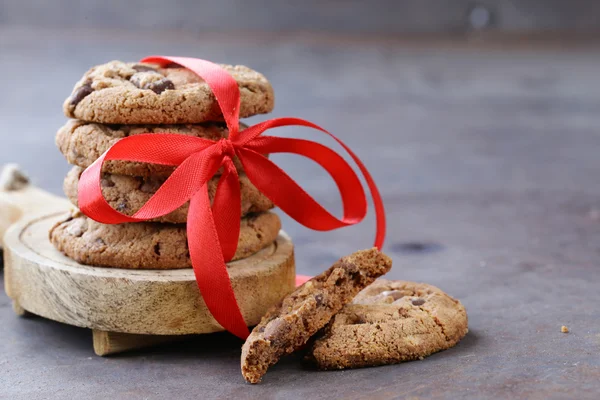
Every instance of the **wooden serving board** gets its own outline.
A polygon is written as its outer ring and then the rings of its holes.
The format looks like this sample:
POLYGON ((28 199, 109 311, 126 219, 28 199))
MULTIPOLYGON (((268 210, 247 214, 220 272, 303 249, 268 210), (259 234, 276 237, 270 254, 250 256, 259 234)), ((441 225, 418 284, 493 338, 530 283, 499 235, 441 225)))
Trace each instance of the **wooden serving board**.
MULTIPOLYGON (((24 315, 28 312, 63 323, 93 329, 94 349, 99 356, 146 346, 185 335, 215 332, 224 330, 210 314, 199 292, 192 269, 164 270, 129 270, 82 265, 64 256, 53 247, 48 238, 48 231, 57 222, 66 217, 73 206, 65 199, 54 196, 27 184, 8 190, 0 188, 0 228, 9 226, 3 236, 5 264, 5 287, 17 314, 24 315)), ((275 242, 251 257, 227 264, 232 283, 243 316, 249 325, 257 324, 268 308, 295 288, 295 271, 293 246, 289 237, 282 231, 275 242)))

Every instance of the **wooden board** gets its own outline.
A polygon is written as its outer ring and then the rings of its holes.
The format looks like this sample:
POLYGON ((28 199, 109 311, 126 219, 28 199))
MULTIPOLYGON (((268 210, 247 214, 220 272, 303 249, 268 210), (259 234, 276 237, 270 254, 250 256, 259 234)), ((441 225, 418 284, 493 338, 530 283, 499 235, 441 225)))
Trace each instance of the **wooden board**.
MULTIPOLYGON (((17 168, 11 167, 3 169, 0 190, 0 233, 3 237, 6 293, 12 299, 14 312, 21 317, 30 313, 60 322, 93 330, 94 348, 97 354, 104 355, 155 344, 182 335, 210 333, 224 330, 209 312, 198 289, 192 269, 164 270, 130 270, 82 265, 68 258, 54 248, 48 237, 49 230, 57 222, 65 218, 73 207, 68 201, 31 186, 17 168)), ((295 268, 293 243, 282 230, 276 241, 251 257, 228 264, 228 270, 236 297, 242 313, 248 325, 257 324, 268 308, 295 288, 295 268)))
MULTIPOLYGON (((6 264, 5 281, 7 294, 29 312, 67 324, 106 331, 158 335, 173 335, 207 333, 224 330, 210 314, 199 292, 192 269, 162 270, 131 270, 97 267, 81 265, 58 252, 48 240, 48 231, 56 222, 67 216, 63 213, 56 213, 45 216, 26 218, 9 228, 5 236, 5 256, 6 264)), ((274 243, 251 257, 227 264, 232 284, 243 315, 249 325, 256 324, 269 307, 293 290, 295 282, 295 273, 292 242, 283 231, 274 243)))

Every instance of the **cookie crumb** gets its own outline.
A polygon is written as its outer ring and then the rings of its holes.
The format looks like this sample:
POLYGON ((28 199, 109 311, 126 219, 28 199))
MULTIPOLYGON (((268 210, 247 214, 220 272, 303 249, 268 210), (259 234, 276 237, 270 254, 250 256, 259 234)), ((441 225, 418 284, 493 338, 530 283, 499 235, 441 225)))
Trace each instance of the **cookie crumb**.
POLYGON ((561 332, 564 333, 569 333, 569 329, 568 327, 563 325, 562 327, 561 325, 561 332))

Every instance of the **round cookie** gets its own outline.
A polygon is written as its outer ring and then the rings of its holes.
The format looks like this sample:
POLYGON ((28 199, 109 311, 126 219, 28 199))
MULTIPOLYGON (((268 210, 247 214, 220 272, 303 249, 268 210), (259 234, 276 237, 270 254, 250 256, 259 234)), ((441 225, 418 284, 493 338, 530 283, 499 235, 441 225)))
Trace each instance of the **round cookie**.
MULTIPOLYGON (((134 223, 114 225, 101 224, 90 219, 80 213, 76 213, 64 221, 58 223, 50 231, 50 240, 56 248, 70 258, 82 264, 98 266, 132 269, 175 269, 192 267, 187 243, 186 225, 150 223, 134 223)), ((233 260, 242 259, 254 254, 272 243, 276 239, 281 226, 279 218, 276 214, 268 212, 248 216, 241 220, 241 227, 237 250, 233 260)))
POLYGON ((324 329, 322 337, 316 339, 310 350, 309 358, 313 359, 320 369, 341 369, 390 364, 421 358, 453 346, 468 332, 467 314, 463 305, 436 287, 427 284, 402 281, 392 281, 380 279, 362 291, 334 317, 324 329))
MULTIPOLYGON (((216 141, 228 137, 228 131, 224 123, 212 123, 181 125, 106 125, 78 120, 70 120, 58 130, 55 141, 57 146, 70 164, 86 168, 91 164, 120 139, 146 133, 172 133, 204 138, 216 141)), ((118 160, 111 160, 104 163, 103 171, 109 173, 138 176, 168 177, 174 170, 173 166, 151 164, 118 160)), ((243 169, 238 159, 234 158, 234 163, 239 172, 243 169)), ((240 123, 240 129, 246 129, 246 125, 240 123)))
MULTIPOLYGON (((64 101, 63 109, 66 116, 88 121, 112 124, 167 124, 198 123, 208 121, 218 121, 223 119, 221 111, 211 90, 204 80, 189 70, 178 66, 162 68, 154 64, 113 61, 89 69, 74 87, 72 94, 64 101)), ((240 92, 240 118, 271 112, 275 104, 272 86, 263 75, 245 66, 220 65, 237 81, 240 92)))
MULTIPOLYGON (((104 173, 101 182, 102 193, 109 204, 115 209, 127 215, 132 215, 140 209, 155 193, 165 180, 161 178, 147 177, 134 177, 130 176, 104 173)), ((253 213, 264 212, 274 207, 273 203, 252 184, 246 175, 242 173, 239 177, 241 198, 241 216, 253 213)), ((64 180, 63 190, 74 206, 78 206, 78 186, 80 175, 84 170, 79 167, 73 167, 64 180)), ((186 223, 189 206, 189 202, 169 214, 155 220, 155 222, 180 223, 186 223)), ((208 183, 208 191, 211 202, 215 194, 219 177, 214 177, 208 183)))

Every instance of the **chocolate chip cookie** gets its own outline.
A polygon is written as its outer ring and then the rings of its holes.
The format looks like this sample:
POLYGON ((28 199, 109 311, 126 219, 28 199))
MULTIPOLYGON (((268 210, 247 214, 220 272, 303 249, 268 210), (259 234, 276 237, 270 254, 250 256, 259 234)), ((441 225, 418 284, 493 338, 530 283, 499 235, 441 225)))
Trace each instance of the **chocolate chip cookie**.
MULTIPOLYGON (((140 209, 152 196, 164 182, 165 178, 141 177, 104 173, 101 182, 102 193, 109 204, 115 209, 127 215, 132 215, 140 209)), ((267 211, 274 207, 273 203, 252 184, 246 175, 242 173, 239 177, 241 198, 241 215, 244 216, 251 213, 257 213, 267 211)), ((64 180, 64 192, 74 205, 78 206, 78 187, 79 179, 83 169, 79 167, 73 167, 64 180)), ((169 214, 154 221, 156 222, 179 223, 186 223, 189 203, 187 203, 169 214)), ((215 177, 208 182, 208 190, 211 203, 215 194, 219 178, 215 177)))
MULTIPOLYGON (((132 269, 175 269, 192 267, 187 243, 186 225, 150 223, 133 223, 114 225, 100 224, 78 213, 66 220, 55 225, 50 231, 50 240, 56 248, 70 258, 83 264, 98 266, 132 269)), ((281 227, 279 218, 275 213, 266 212, 247 216, 241 220, 241 229, 234 260, 248 257, 273 243, 281 227)))
POLYGON ((344 305, 352 300, 358 292, 370 284, 378 277, 389 271, 392 265, 392 260, 374 248, 356 252, 339 260, 326 271, 310 280, 286 297, 266 314, 247 339, 242 349, 241 368, 244 378, 250 383, 258 383, 269 367, 277 362, 281 356, 291 353, 301 347, 339 311, 344 305))
POLYGON ((380 279, 359 293, 353 301, 336 314, 323 331, 322 336, 315 341, 310 350, 310 358, 322 369, 343 369, 397 363, 404 361, 418 359, 453 346, 468 332, 466 311, 461 303, 434 286, 421 283, 380 279))
MULTIPOLYGON (((223 120, 221 111, 211 90, 205 81, 189 70, 176 65, 163 67, 154 64, 111 61, 111 62, 91 68, 75 86, 72 93, 65 101, 63 107, 66 116, 83 120, 111 124, 171 124, 194 123, 223 120)), ((273 88, 263 75, 245 66, 220 65, 237 81, 240 92, 240 117, 247 117, 272 111, 274 104, 273 88)))
MULTIPOLYGON (((76 120, 71 120, 57 131, 56 144, 69 163, 75 165, 86 168, 91 164, 120 139, 146 133, 171 133, 192 136, 216 141, 228 137, 228 131, 224 123, 213 123, 178 125, 107 125, 76 120)), ((103 171, 116 174, 139 176, 167 177, 173 172, 174 167, 170 166, 115 160, 111 160, 104 163, 103 171)), ((234 162, 238 171, 242 170, 241 162, 235 157, 234 162)), ((246 125, 240 123, 240 129, 246 129, 246 125)))

